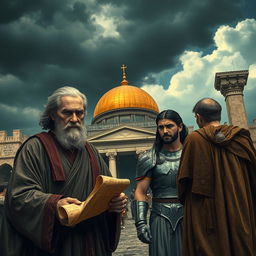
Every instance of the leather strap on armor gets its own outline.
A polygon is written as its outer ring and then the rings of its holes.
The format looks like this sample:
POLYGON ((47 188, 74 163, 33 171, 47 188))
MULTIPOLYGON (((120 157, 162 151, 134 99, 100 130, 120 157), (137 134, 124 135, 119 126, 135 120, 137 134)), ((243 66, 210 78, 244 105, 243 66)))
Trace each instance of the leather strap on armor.
POLYGON ((153 196, 152 200, 153 202, 164 203, 180 203, 178 198, 154 198, 153 196))

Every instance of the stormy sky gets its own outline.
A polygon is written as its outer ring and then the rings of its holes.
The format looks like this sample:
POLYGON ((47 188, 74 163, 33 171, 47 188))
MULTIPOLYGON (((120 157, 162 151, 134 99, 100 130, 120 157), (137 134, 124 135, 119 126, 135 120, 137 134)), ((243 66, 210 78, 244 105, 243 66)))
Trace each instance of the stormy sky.
POLYGON ((89 104, 86 122, 90 124, 95 106, 102 95, 110 89, 119 85, 122 79, 121 64, 127 65, 127 79, 130 85, 141 87, 153 96, 161 110, 169 108, 177 110, 182 115, 186 125, 196 125, 191 110, 196 101, 204 97, 215 97, 224 107, 223 122, 227 120, 224 97, 214 89, 214 77, 216 72, 240 70, 249 70, 249 78, 244 92, 247 115, 250 123, 256 116, 256 24, 255 15, 256 5, 254 0, 160 0, 98 0, 1 0, 0 9, 0 130, 7 130, 10 136, 13 129, 21 129, 27 136, 41 130, 38 124, 39 117, 48 96, 56 89, 65 85, 74 86, 87 95, 89 104))

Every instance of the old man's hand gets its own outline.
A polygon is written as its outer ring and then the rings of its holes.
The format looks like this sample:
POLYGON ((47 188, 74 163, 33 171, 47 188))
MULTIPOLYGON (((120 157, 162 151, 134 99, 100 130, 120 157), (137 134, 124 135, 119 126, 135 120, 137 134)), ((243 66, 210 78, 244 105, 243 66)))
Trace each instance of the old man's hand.
POLYGON ((123 193, 122 192, 119 196, 112 198, 112 199, 109 204, 109 211, 112 212, 121 213, 125 211, 126 209, 128 200, 126 195, 123 193))
MULTIPOLYGON (((57 214, 58 212, 60 207, 65 205, 72 204, 80 205, 82 202, 76 198, 68 197, 60 199, 57 203, 57 214)), ((58 213, 57 216, 59 220, 62 225, 66 225, 68 224, 68 220, 66 218, 62 218, 58 213)))

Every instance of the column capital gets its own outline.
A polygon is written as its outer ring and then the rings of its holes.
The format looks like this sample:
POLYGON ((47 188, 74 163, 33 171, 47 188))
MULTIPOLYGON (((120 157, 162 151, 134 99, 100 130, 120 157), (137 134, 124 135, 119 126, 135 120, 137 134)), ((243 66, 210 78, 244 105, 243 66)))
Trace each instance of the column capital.
POLYGON ((215 82, 214 86, 216 90, 221 92, 222 95, 226 98, 227 96, 234 95, 243 95, 244 86, 246 85, 249 73, 248 70, 241 70, 243 71, 238 71, 222 72, 216 73, 215 78, 215 82))
POLYGON ((109 169, 113 177, 117 177, 116 161, 116 158, 117 152, 113 151, 110 151, 106 153, 107 158, 108 156, 109 164, 109 169))
POLYGON ((117 152, 113 151, 115 152, 112 151, 110 151, 106 153, 106 156, 110 158, 108 159, 110 159, 114 160, 117 154, 117 152))
POLYGON ((223 72, 216 73, 215 78, 215 83, 214 85, 216 90, 220 91, 225 98, 226 105, 229 121, 230 124, 234 125, 248 129, 248 123, 244 103, 243 94, 244 86, 246 85, 249 73, 248 70, 243 70, 239 71, 235 71, 223 72))

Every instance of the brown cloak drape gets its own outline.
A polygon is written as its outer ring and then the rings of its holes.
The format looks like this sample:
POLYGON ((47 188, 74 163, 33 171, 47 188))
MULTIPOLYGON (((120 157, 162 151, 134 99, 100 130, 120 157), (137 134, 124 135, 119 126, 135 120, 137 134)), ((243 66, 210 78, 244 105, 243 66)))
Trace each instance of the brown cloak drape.
POLYGON ((211 126, 207 126, 191 133, 186 139, 182 154, 178 176, 178 191, 179 197, 184 206, 183 256, 215 256, 219 255, 232 256, 252 256, 256 254, 256 157, 254 148, 248 131, 237 127, 224 125, 216 127, 211 126))

